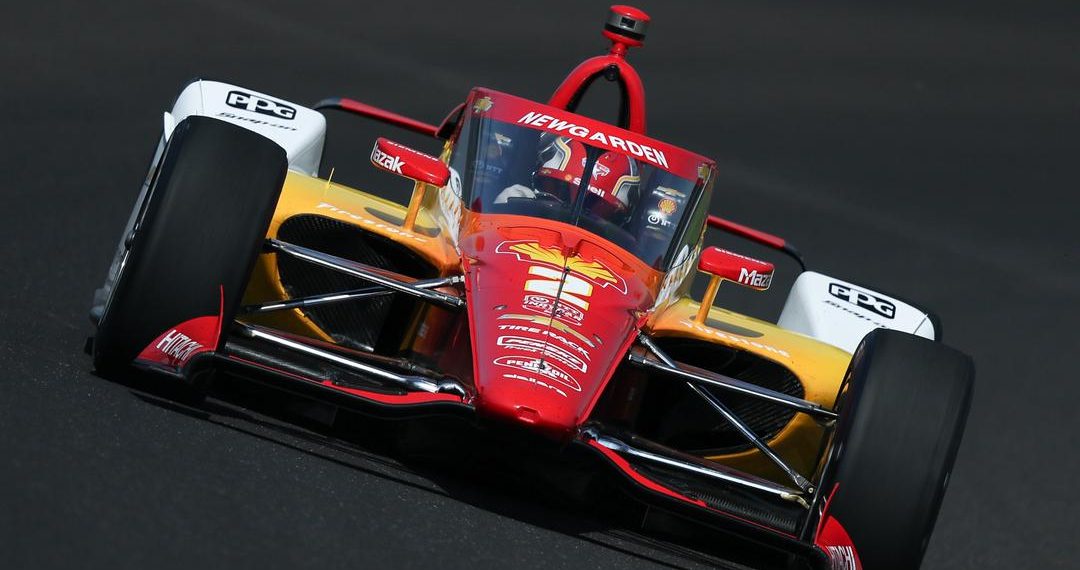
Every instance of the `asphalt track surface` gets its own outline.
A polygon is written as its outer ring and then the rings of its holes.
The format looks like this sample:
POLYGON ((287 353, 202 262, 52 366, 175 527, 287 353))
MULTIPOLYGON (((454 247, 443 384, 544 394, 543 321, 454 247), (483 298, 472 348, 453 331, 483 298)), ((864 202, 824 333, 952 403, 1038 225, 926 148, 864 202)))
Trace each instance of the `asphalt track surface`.
MULTIPOLYGON (((214 399, 196 408, 170 404, 131 379, 98 379, 81 351, 91 293, 100 281, 160 130, 161 115, 187 78, 218 77, 302 103, 344 95, 437 122, 475 84, 544 99, 571 66, 605 48, 599 34, 604 2, 476 3, 253 2, 36 2, 7 6, 0 28, 0 171, 3 183, 0 222, 0 568, 336 567, 696 568, 719 562, 716 554, 647 538, 518 485, 518 475, 481 460, 444 473, 402 460, 372 438, 347 444, 214 399)), ((762 2, 644 3, 655 19, 645 48, 631 55, 647 83, 651 135, 717 158, 722 166, 713 212, 784 235, 803 251, 813 269, 901 293, 938 310, 948 343, 973 355, 979 372, 973 412, 925 568, 1080 568, 1076 547, 1079 385, 1074 362, 1080 350, 1080 239, 1076 228, 1080 102, 1080 19, 1069 3, 1018 8, 762 2)), ((382 131, 352 118, 333 116, 326 161, 344 181, 364 184, 371 139, 382 131)), ((775 319, 793 268, 783 264, 775 293, 727 292, 725 302, 775 319)), ((724 239, 752 255, 762 251, 724 239)), ((432 143, 397 137, 430 150, 432 143)))

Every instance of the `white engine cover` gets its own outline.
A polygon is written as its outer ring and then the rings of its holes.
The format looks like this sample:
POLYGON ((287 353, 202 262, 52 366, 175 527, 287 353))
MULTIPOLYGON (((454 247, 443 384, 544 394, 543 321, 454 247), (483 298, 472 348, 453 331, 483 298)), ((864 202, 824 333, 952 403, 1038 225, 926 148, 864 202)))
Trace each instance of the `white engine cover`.
POLYGON ((926 312, 900 300, 848 282, 818 273, 808 271, 802 273, 796 280, 790 292, 778 322, 780 327, 807 335, 850 352, 854 351, 865 335, 877 328, 886 328, 910 333, 933 340, 936 336, 933 323, 926 312))
POLYGON ((173 128, 187 117, 193 115, 211 117, 238 125, 268 138, 283 147, 286 152, 290 169, 314 176, 318 174, 325 138, 326 126, 325 117, 317 111, 248 89, 216 81, 196 80, 185 87, 178 97, 172 111, 165 114, 165 137, 170 139, 173 128))

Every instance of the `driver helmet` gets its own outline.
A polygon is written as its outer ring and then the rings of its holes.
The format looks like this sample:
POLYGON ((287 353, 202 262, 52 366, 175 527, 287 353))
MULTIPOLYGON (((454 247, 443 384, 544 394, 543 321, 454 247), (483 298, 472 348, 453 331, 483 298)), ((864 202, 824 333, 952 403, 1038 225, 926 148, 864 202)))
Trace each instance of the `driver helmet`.
MULTIPOLYGON (((636 162, 627 156, 609 151, 599 156, 594 163, 588 189, 589 195, 584 206, 595 215, 619 223, 624 222, 639 191, 640 177, 636 162)), ((570 205, 576 200, 587 158, 587 146, 580 142, 563 136, 553 136, 546 144, 542 142, 537 167, 533 175, 533 186, 536 190, 552 195, 570 205)))

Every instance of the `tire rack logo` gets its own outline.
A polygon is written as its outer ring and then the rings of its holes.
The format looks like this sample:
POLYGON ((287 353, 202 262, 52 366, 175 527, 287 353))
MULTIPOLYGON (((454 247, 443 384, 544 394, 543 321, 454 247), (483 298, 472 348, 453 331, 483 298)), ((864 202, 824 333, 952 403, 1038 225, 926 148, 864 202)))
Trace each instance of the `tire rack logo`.
POLYGON ((295 118, 296 112, 295 108, 276 101, 241 91, 230 91, 227 96, 226 100, 226 104, 232 107, 271 116, 282 119, 291 120, 295 118))
POLYGON ((172 329, 159 341, 155 348, 160 351, 173 362, 179 364, 183 364, 191 357, 193 353, 203 348, 202 344, 179 332, 175 329, 172 329))
POLYGON ((844 284, 834 282, 829 284, 829 293, 833 296, 844 301, 882 316, 889 319, 894 318, 896 313, 896 305, 885 299, 877 297, 864 291, 858 290, 844 284))
POLYGON ((544 295, 524 295, 522 303, 522 307, 527 310, 535 311, 546 316, 552 316, 554 310, 554 317, 572 324, 581 325, 584 318, 584 313, 578 309, 568 304, 560 304, 556 306, 554 298, 544 295))
POLYGON ((498 337, 497 345, 513 350, 518 350, 538 355, 543 358, 550 358, 568 367, 583 373, 587 373, 588 367, 585 361, 566 350, 549 342, 535 339, 518 336, 507 335, 498 337))
POLYGON ((580 384, 566 372, 557 366, 541 358, 533 357, 502 356, 493 360, 495 365, 516 369, 539 375, 543 377, 556 382, 577 392, 583 391, 580 384))
POLYGON ((591 348, 595 348, 595 344, 584 335, 564 323, 559 322, 545 316, 520 314, 502 314, 497 320, 518 320, 530 323, 534 326, 515 324, 502 324, 498 325, 499 330, 522 332, 554 338, 577 353, 581 354, 586 360, 591 360, 591 354, 582 345, 570 340, 566 335, 570 335, 584 343, 591 348))

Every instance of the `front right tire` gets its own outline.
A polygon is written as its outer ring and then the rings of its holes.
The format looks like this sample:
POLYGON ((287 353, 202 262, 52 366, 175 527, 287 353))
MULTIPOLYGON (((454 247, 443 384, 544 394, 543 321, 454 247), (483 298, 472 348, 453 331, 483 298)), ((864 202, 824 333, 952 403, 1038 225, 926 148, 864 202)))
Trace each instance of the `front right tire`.
POLYGON ((857 349, 848 372, 831 459, 835 472, 822 491, 837 489, 826 513, 837 520, 848 533, 865 568, 871 570, 918 569, 928 545, 960 443, 973 394, 974 368, 971 358, 945 345, 906 333, 879 328, 867 335, 857 349))

